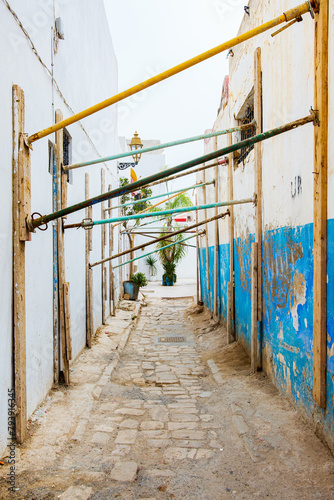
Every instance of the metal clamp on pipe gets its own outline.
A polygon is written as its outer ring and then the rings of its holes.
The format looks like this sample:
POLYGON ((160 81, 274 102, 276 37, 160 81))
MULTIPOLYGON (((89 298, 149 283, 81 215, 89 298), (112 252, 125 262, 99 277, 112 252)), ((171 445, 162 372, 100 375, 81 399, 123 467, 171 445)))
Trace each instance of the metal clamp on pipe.
POLYGON ((93 225, 94 225, 92 219, 90 218, 86 218, 84 219, 83 219, 81 223, 81 227, 82 227, 86 230, 92 229, 93 225))
POLYGON ((288 23, 288 24, 277 31, 271 34, 271 37, 274 37, 281 33, 285 30, 292 26, 293 25, 298 22, 302 22, 303 20, 304 19, 300 16, 299 16, 292 21, 288 23))
POLYGON ((318 110, 314 110, 311 106, 310 111, 310 115, 313 115, 314 117, 314 125, 316 126, 320 126, 319 112, 318 110))
POLYGON ((318 1, 316 0, 307 0, 307 2, 306 2, 308 5, 310 10, 310 14, 313 20, 314 18, 315 20, 315 14, 318 13, 319 13, 319 8, 318 1))

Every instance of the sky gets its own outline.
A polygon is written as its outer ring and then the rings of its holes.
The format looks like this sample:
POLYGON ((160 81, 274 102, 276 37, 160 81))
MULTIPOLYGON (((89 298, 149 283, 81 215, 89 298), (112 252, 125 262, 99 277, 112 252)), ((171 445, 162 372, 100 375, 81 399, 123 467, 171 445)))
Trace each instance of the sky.
MULTIPOLYGON (((240 26, 247 0, 171 0, 164 2, 157 0, 104 0, 108 20, 118 63, 118 91, 124 90, 222 43, 235 36, 240 26)), ((131 138, 136 129, 143 140, 159 139, 162 143, 202 134, 207 129, 211 129, 215 120, 220 101, 224 76, 228 73, 228 60, 225 52, 195 66, 124 101, 119 104, 119 135, 131 138)), ((167 167, 171 167, 199 156, 203 155, 203 140, 192 144, 165 149, 167 167)))

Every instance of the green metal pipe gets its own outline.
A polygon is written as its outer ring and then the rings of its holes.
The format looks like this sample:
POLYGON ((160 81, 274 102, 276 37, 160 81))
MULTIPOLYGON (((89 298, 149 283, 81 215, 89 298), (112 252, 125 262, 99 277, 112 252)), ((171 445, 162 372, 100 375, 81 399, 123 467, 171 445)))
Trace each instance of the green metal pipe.
MULTIPOLYGON (((92 264, 90 264, 90 268, 91 268, 104 263, 115 259, 123 256, 129 253, 132 253, 138 250, 141 250, 146 247, 164 240, 168 238, 176 236, 182 234, 186 231, 182 228, 174 232, 167 234, 162 235, 158 238, 151 241, 123 251, 119 253, 106 258, 92 264)), ((202 225, 207 224, 216 220, 225 218, 228 215, 230 215, 230 211, 228 209, 227 212, 217 215, 209 219, 202 221, 190 226, 188 226, 187 231, 189 231, 193 229, 196 229, 202 225)))
MULTIPOLYGON (((148 253, 132 259, 128 261, 117 265, 112 268, 115 269, 130 263, 148 256, 158 252, 160 251, 182 243, 193 238, 197 237, 197 234, 181 240, 177 242, 172 243, 166 246, 148 253)), ((199 234, 204 234, 203 232, 199 234)))
POLYGON ((175 194, 180 193, 208 185, 214 184, 215 181, 211 181, 213 182, 209 182, 200 184, 193 185, 187 188, 180 189, 175 191, 164 193, 146 198, 132 201, 124 204, 112 207, 105 208, 105 212, 111 211, 118 208, 122 208, 131 205, 139 204, 148 201, 163 197, 168 196, 175 194))
POLYGON ((313 110, 310 115, 301 119, 260 134, 253 137, 187 162, 164 171, 159 172, 145 178, 139 180, 127 186, 117 188, 108 192, 89 199, 47 215, 42 216, 35 219, 29 217, 26 222, 28 230, 34 232, 35 228, 45 225, 51 221, 107 200, 129 193, 158 180, 163 179, 175 174, 191 168, 197 165, 213 160, 217 158, 271 138, 311 122, 315 122, 317 116, 313 110))
MULTIPOLYGON (((135 152, 136 155, 175 146, 220 136, 223 135, 248 129, 255 126, 255 122, 254 119, 251 123, 228 129, 214 132, 208 134, 204 134, 180 140, 169 142, 162 144, 137 150, 135 152)), ((63 167, 65 171, 79 168, 115 160, 131 156, 134 154, 134 151, 127 152, 118 154, 85 162, 81 162, 63 167)))
POLYGON ((129 216, 122 216, 117 218, 105 219, 94 221, 90 221, 85 219, 80 223, 78 223, 77 227, 89 228, 98 225, 108 224, 117 222, 121 222, 131 220, 137 220, 142 219, 148 217, 155 217, 163 215, 171 215, 179 213, 185 213, 199 210, 203 210, 220 207, 227 206, 238 205, 243 204, 256 203, 255 195, 253 198, 244 199, 240 200, 235 200, 222 202, 211 204, 197 206, 166 210, 158 212, 138 214, 133 215, 129 216))

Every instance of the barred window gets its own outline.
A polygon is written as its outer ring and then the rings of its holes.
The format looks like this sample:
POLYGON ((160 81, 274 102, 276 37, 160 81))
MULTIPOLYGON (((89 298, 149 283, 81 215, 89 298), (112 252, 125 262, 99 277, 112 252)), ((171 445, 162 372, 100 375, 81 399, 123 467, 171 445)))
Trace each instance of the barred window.
MULTIPOLYGON (((72 162, 72 139, 69 133, 65 128, 63 131, 63 165, 70 165, 72 162)), ((73 182, 73 174, 71 170, 70 170, 66 172, 67 174, 67 180, 71 185, 73 182)))
MULTIPOLYGON (((254 119, 254 87, 245 100, 239 111, 237 115, 234 116, 237 121, 239 126, 244 125, 250 124, 254 119)), ((253 144, 235 152, 233 156, 235 168, 245 161, 247 157, 254 148, 253 144)), ((255 135, 256 131, 255 125, 237 133, 236 142, 240 142, 249 139, 255 135)))
MULTIPOLYGON (((253 106, 247 107, 246 112, 244 117, 241 121, 240 119, 240 124, 244 125, 248 124, 252 122, 254 118, 254 104, 253 106)), ((254 145, 250 145, 240 150, 240 156, 237 161, 238 163, 239 164, 244 161, 249 154, 254 148, 254 145)), ((255 127, 253 126, 248 129, 241 131, 241 141, 243 141, 252 137, 255 135, 255 127)))

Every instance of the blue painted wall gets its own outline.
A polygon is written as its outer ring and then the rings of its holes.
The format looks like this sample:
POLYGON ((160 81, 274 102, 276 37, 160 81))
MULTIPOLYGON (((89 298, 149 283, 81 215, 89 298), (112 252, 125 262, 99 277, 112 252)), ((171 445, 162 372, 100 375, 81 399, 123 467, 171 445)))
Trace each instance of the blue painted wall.
MULTIPOLYGON (((329 220, 328 225, 328 319, 327 323, 328 341, 327 409, 322 411, 315 405, 312 397, 313 379, 312 375, 313 365, 312 353, 313 339, 313 224, 295 228, 286 227, 266 232, 263 241, 263 294, 264 312, 262 330, 263 361, 265 370, 282 393, 289 397, 305 416, 316 422, 320 422, 329 444, 334 444, 334 415, 333 411, 334 353, 334 220, 329 220)), ((235 329, 237 337, 249 353, 251 342, 251 246, 255 235, 250 235, 245 239, 236 239, 234 243, 235 271, 235 329)), ((226 321, 227 315, 227 287, 229 280, 229 244, 219 247, 219 281, 221 317, 226 321)), ((206 252, 204 248, 201 254, 201 277, 203 302, 212 312, 213 308, 214 264, 214 247, 209 248, 209 261, 211 293, 206 288, 206 252)))

